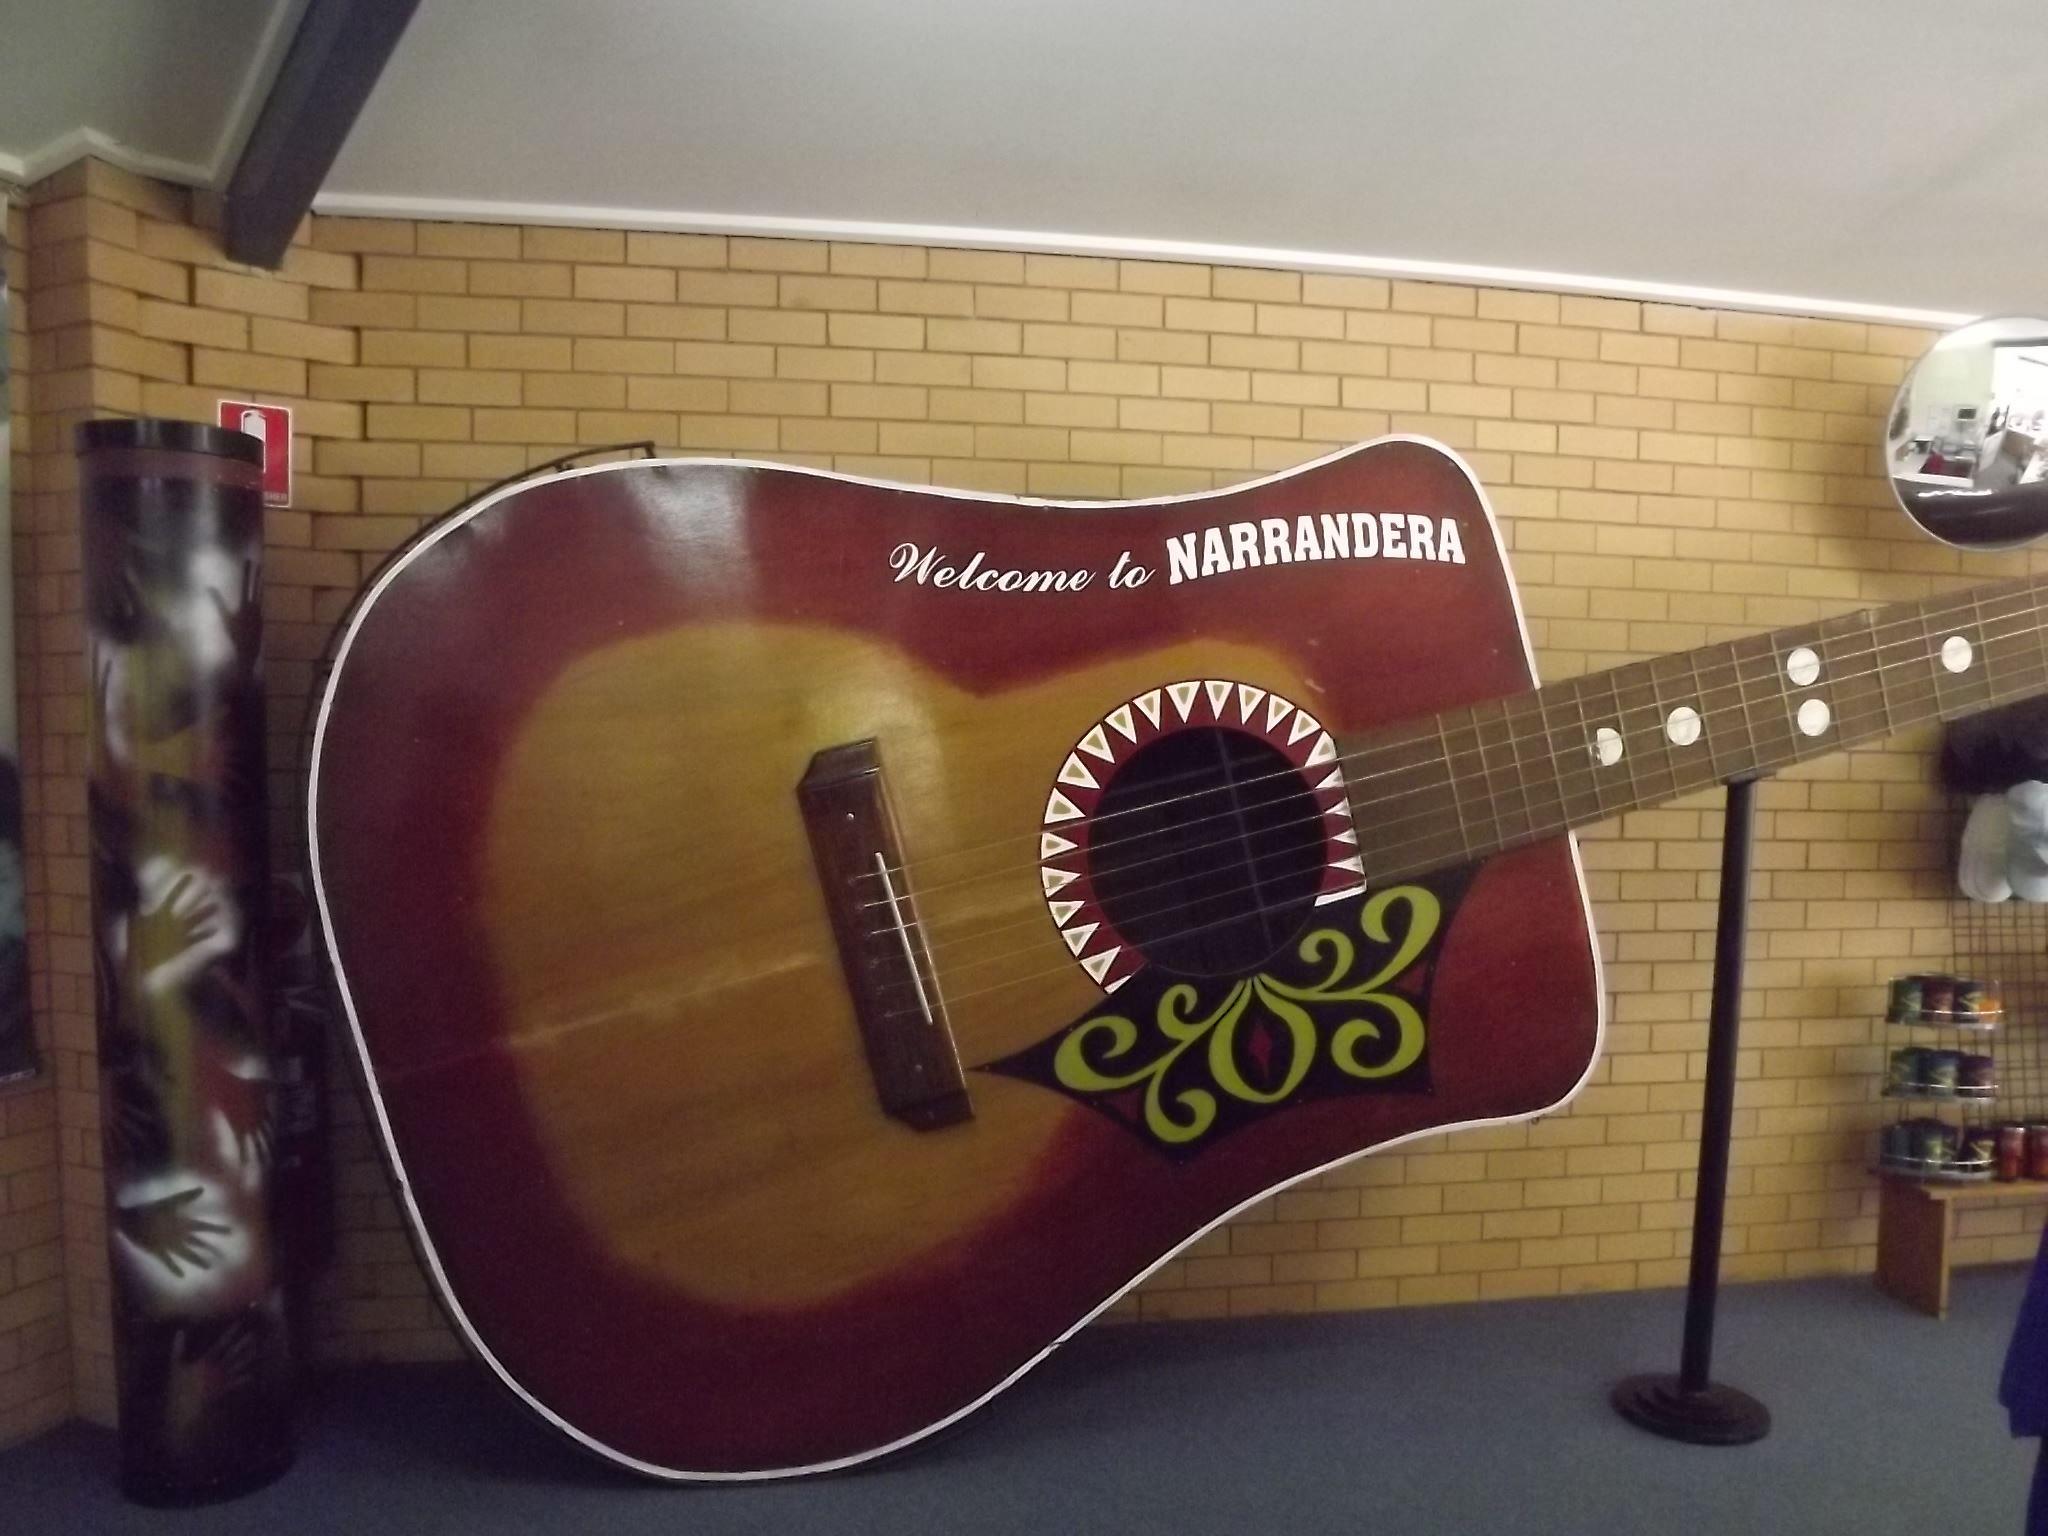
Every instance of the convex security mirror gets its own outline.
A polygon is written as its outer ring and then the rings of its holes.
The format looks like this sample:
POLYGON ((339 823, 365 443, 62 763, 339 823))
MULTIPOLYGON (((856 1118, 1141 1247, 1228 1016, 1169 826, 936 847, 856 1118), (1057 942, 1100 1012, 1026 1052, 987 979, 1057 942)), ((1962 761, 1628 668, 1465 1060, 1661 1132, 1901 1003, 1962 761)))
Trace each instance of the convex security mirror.
POLYGON ((1980 550, 2011 549, 2048 533, 2048 320, 2005 318, 1975 321, 1946 335, 1919 361, 1901 385, 1890 417, 1886 445, 1886 469, 1898 502, 1923 531, 1953 547, 1980 550))

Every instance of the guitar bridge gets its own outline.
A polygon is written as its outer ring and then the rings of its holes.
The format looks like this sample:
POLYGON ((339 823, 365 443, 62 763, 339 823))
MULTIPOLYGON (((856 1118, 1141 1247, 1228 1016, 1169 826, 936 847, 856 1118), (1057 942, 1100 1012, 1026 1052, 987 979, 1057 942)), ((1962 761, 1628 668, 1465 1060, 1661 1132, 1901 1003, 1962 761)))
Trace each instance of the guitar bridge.
POLYGON ((884 1112, 918 1130, 934 1130, 972 1118, 972 1107, 927 947, 908 891, 895 821, 887 799, 877 745, 872 739, 827 748, 814 756, 796 791, 875 1088, 884 1112))

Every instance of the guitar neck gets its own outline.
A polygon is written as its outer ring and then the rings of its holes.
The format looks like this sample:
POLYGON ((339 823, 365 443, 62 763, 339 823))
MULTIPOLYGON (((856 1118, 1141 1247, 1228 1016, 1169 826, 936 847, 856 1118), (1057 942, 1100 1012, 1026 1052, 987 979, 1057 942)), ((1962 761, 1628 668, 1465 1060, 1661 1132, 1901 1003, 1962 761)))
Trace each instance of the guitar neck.
POLYGON ((2048 647, 2042 606, 2048 577, 2029 576, 1636 662, 1342 742, 1340 748, 1366 876, 1377 884, 1463 863, 1738 778, 1756 776, 1930 722, 1951 719, 2048 690, 2048 647))

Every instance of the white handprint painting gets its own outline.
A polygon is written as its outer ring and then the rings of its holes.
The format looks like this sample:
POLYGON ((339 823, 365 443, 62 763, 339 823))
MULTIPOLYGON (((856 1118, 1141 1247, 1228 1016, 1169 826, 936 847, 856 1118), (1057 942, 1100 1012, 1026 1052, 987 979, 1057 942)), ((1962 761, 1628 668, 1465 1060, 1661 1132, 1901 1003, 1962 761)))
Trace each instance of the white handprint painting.
POLYGON ((152 1311, 160 1316, 201 1315, 261 1296, 268 1283, 246 1221, 238 1214, 238 1197, 216 1182, 188 1169, 175 1168, 127 1182, 114 1193, 111 1250, 123 1273, 134 1281, 152 1311))
POLYGON ((236 900, 222 879, 198 866, 178 863, 160 855, 144 859, 137 872, 138 910, 125 941, 135 948, 145 992, 164 997, 190 984, 214 960, 230 954, 240 940, 242 926, 236 900))
POLYGON ((203 547, 189 555, 187 579, 178 601, 166 604, 163 617, 180 652, 198 672, 213 672, 248 661, 241 656, 235 633, 236 622, 254 616, 244 612, 259 600, 260 582, 259 551, 232 551, 218 547, 203 547))

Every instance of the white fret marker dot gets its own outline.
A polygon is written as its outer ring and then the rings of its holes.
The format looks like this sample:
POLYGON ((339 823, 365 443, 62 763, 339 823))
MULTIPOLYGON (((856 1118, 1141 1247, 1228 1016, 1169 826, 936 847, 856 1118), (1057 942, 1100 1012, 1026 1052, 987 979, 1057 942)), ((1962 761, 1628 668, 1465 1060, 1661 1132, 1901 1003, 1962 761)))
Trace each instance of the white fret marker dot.
POLYGON ((1702 728, 1700 714, 1690 706, 1680 706, 1672 711, 1667 719, 1667 735, 1672 743, 1682 746, 1692 745, 1700 738, 1702 728))
POLYGON ((1787 676, 1796 687, 1807 687, 1817 681, 1821 672, 1820 660, 1815 651, 1806 647, 1799 647, 1788 653, 1785 664, 1787 676))
POLYGON ((1811 737, 1820 736, 1828 727, 1831 716, 1829 707, 1824 701, 1817 698, 1810 698, 1801 704, 1796 715, 1797 723, 1801 732, 1811 737))
POLYGON ((1945 668, 1954 673, 1960 673, 1969 667, 1973 658, 1973 649, 1969 641, 1961 635, 1952 635, 1943 641, 1940 651, 1941 660, 1945 668))
POLYGON ((1611 766, 1620 761, 1624 754, 1624 743, 1619 733, 1612 728, 1602 726, 1596 731, 1593 751, 1601 766, 1611 766))

